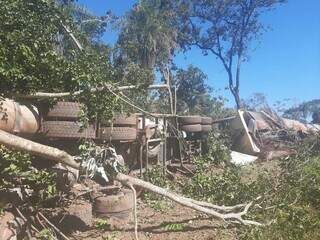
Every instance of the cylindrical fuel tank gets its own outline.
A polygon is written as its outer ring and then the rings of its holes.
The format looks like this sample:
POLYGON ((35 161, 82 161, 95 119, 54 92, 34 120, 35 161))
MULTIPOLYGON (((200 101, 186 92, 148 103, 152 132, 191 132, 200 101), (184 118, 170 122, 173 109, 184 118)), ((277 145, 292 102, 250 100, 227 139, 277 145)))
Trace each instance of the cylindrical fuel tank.
POLYGON ((38 131, 39 127, 39 114, 37 109, 35 106, 22 104, 9 99, 0 99, 0 129, 10 133, 14 133, 20 135, 30 135, 34 134, 38 131))

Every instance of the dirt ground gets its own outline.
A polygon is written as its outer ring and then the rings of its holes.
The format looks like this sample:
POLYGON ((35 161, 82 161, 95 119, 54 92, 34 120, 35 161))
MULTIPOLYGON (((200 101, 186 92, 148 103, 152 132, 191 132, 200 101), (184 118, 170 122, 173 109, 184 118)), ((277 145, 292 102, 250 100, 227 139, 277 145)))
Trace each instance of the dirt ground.
MULTIPOLYGON (((190 209, 175 203, 166 201, 160 201, 161 206, 153 207, 145 201, 138 199, 138 235, 140 240, 163 240, 167 239, 172 240, 234 240, 238 239, 236 233, 237 225, 228 224, 218 220, 210 218, 190 209), (171 230, 168 226, 179 225, 180 229, 171 230)), ((111 227, 111 230, 99 230, 94 227, 86 232, 78 232, 72 235, 73 239, 82 240, 86 239, 91 240, 129 240, 134 239, 134 224, 133 220, 127 221, 129 222, 119 224, 122 227, 111 227)), ((268 172, 276 176, 280 174, 278 164, 280 162, 275 160, 271 161, 256 162, 256 163, 242 168, 243 181, 255 181, 258 172, 268 172)))
MULTIPOLYGON (((222 240, 232 240, 236 239, 235 226, 229 226, 223 222, 211 219, 201 215, 195 211, 181 206, 177 204, 171 203, 164 209, 162 211, 156 210, 139 200, 138 203, 138 234, 140 240, 163 240, 167 239, 174 240, 183 240, 187 239, 202 240, 213 240, 217 239, 222 240), (170 230, 168 226, 170 226, 176 224, 183 228, 182 229, 170 230)), ((134 239, 134 224, 132 220, 120 228, 115 228, 111 230, 104 230, 92 229, 85 232, 72 234, 73 239, 84 240, 84 239, 93 240, 129 240, 134 239)))

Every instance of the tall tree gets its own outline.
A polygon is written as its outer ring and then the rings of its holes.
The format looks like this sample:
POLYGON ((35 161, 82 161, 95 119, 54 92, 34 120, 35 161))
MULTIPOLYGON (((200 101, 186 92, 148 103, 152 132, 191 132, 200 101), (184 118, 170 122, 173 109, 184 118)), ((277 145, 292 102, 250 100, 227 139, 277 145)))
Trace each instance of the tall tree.
POLYGON ((173 27, 171 20, 172 11, 168 7, 168 0, 141 0, 127 15, 117 43, 121 46, 122 52, 122 57, 128 58, 146 68, 152 69, 170 61, 177 45, 176 40, 177 35, 176 31, 173 27))
POLYGON ((177 89, 177 112, 180 114, 199 114, 209 116, 216 116, 221 115, 224 104, 224 100, 220 97, 213 97, 211 94, 213 89, 209 87, 206 83, 208 77, 198 68, 193 66, 189 66, 186 70, 178 69, 175 75, 173 84, 177 89))
POLYGON ((179 40, 185 49, 195 46, 199 47, 205 55, 210 53, 217 57, 222 63, 228 75, 228 82, 229 88, 234 97, 238 109, 242 106, 239 93, 240 89, 240 76, 242 63, 247 60, 251 42, 259 37, 264 29, 259 19, 261 14, 272 9, 279 4, 285 2, 285 0, 180 0, 173 3, 177 13, 178 19, 177 24, 180 30, 179 40))
MULTIPOLYGON (((173 23, 173 16, 174 12, 169 8, 171 0, 141 0, 127 15, 119 37, 118 45, 120 46, 120 59, 123 61, 131 61, 137 64, 143 68, 148 69, 154 72, 160 72, 164 81, 170 86, 172 79, 171 66, 174 53, 178 46, 177 43, 177 31, 173 23)), ((169 93, 171 112, 173 112, 173 104, 171 88, 169 88, 169 93)))
MULTIPOLYGON (((111 60, 110 49, 106 44, 95 44, 95 41, 91 41, 91 34, 80 31, 74 17, 69 11, 65 11, 66 5, 62 5, 56 0, 41 1, 37 0, 9 0, 0 6, 0 96, 13 98, 18 95, 28 94, 36 92, 71 92, 81 90, 82 94, 73 96, 74 100, 82 102, 88 106, 88 116, 94 118, 94 114, 109 115, 118 104, 117 99, 112 94, 100 93, 92 94, 90 89, 117 82, 119 78, 119 72, 111 60), (70 36, 70 32, 65 30, 65 25, 81 43, 84 51, 79 50, 70 36), (60 43, 64 47, 62 52, 57 51, 57 47, 60 43)), ((131 78, 148 77, 134 70, 130 74, 131 78)))

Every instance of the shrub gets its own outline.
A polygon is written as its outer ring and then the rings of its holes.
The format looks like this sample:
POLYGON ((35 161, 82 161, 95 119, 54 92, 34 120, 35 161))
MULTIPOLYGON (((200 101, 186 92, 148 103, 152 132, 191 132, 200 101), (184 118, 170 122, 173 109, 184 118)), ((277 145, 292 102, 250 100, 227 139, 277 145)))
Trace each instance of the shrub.
POLYGON ((4 190, 10 188, 16 187, 20 187, 24 190, 27 189, 32 190, 32 198, 36 205, 38 204, 45 200, 46 200, 55 196, 56 192, 55 180, 54 175, 44 170, 38 170, 33 167, 31 163, 31 158, 29 154, 21 153, 23 152, 13 151, 0 145, 0 172, 1 176, 0 181, 0 190, 4 190))
POLYGON ((320 149, 319 139, 315 139, 314 141, 300 145, 297 150, 297 154, 282 160, 281 168, 282 172, 277 186, 274 186, 274 190, 266 196, 268 205, 262 212, 256 212, 257 216, 265 220, 263 221, 270 224, 263 228, 253 228, 242 230, 240 234, 241 239, 249 239, 276 240, 280 239, 299 240, 303 240, 320 239, 320 210, 319 206, 320 200, 320 160, 319 153, 320 149))

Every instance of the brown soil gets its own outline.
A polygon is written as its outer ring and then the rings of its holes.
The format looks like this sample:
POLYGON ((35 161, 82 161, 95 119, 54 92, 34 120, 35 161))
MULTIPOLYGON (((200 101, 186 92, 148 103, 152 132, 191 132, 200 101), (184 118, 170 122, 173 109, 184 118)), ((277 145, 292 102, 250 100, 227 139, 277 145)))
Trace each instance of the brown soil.
MULTIPOLYGON (((217 239, 222 240, 232 240, 236 239, 235 226, 229 226, 223 222, 206 217, 190 209, 181 206, 177 204, 171 203, 163 211, 158 211, 150 207, 139 199, 138 204, 138 234, 140 240, 163 240, 167 239, 174 240, 183 240, 187 239, 202 240, 213 240, 217 239), (183 229, 178 231, 170 230, 165 227, 169 224, 178 224, 179 226, 183 226, 183 229)), ((120 226, 122 227, 114 228, 111 230, 99 230, 94 228, 88 231, 80 233, 76 233, 71 236, 75 239, 82 240, 86 239, 91 240, 127 240, 134 239, 133 220, 128 223, 120 226)))
MULTIPOLYGON (((145 202, 140 199, 138 201, 138 234, 140 240, 183 240, 187 239, 202 240, 238 240, 236 230, 240 226, 225 223, 219 220, 210 218, 188 208, 186 208, 178 204, 162 200, 161 203, 164 207, 160 212, 159 208, 153 209, 145 202), (183 229, 178 231, 170 230, 164 226, 168 225, 177 224, 184 227, 183 229)), ((74 239, 81 240, 87 239, 90 240, 129 240, 134 239, 134 223, 131 219, 131 222, 123 223, 116 222, 117 227, 112 227, 108 230, 99 230, 93 227, 91 230, 81 233, 79 232, 73 235, 74 239)), ((243 181, 255 181, 259 172, 265 172, 271 174, 276 178, 280 173, 279 164, 280 160, 275 160, 271 161, 258 161, 254 164, 242 168, 243 174, 243 181)), ((174 181, 179 182, 186 182, 187 178, 175 171, 174 177, 174 181)), ((113 221, 108 221, 113 225, 113 221)))

